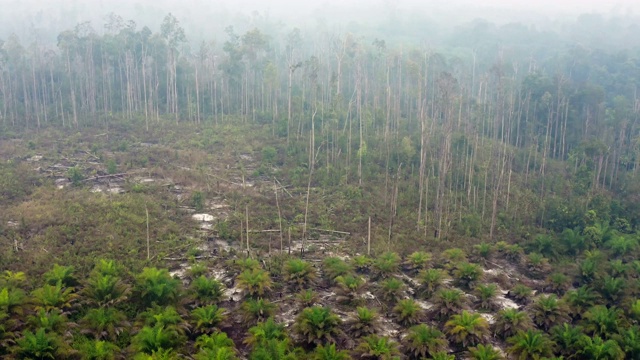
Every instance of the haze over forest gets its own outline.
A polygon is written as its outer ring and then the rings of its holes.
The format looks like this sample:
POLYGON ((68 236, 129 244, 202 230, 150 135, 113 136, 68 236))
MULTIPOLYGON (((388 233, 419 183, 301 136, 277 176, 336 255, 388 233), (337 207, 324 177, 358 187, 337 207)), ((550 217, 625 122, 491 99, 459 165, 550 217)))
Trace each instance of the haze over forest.
POLYGON ((0 359, 139 360, 507 360, 640 360, 640 5, 637 0, 493 0, 385 1, 0 0, 0 359))

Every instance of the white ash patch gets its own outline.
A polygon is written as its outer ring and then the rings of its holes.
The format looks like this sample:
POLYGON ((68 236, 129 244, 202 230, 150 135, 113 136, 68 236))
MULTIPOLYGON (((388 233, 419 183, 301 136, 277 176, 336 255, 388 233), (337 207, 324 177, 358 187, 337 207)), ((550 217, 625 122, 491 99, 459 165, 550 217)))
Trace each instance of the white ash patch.
POLYGON ((430 310, 434 306, 432 303, 425 301, 417 299, 414 299, 415 302, 424 310, 430 310))
POLYGON ((242 290, 236 287, 231 287, 233 288, 229 288, 224 291, 224 297, 231 301, 235 302, 239 302, 241 301, 243 297, 242 290))
POLYGON ((203 214, 194 214, 192 215, 192 219, 196 221, 206 222, 210 222, 214 220, 214 216, 209 214, 201 213, 203 214))
POLYGON ((286 327, 288 327, 295 322, 295 315, 296 309, 295 307, 291 307, 290 309, 285 312, 275 316, 277 322, 282 324, 286 327))
POLYGON ((92 193, 101 193, 105 190, 101 187, 96 185, 95 187, 94 185, 90 191, 92 193))
POLYGON ((113 187, 108 189, 108 192, 112 194, 119 194, 124 193, 124 189, 123 189, 119 187, 113 187))
POLYGON ((495 302, 503 309, 519 309, 520 306, 512 300, 507 298, 506 297, 507 291, 503 290, 501 290, 501 294, 497 296, 496 297, 495 302))
POLYGON ((33 156, 26 160, 26 161, 31 162, 37 162, 43 159, 43 156, 41 155, 35 155, 33 156))
POLYGON ((495 318, 493 314, 484 313, 480 313, 481 318, 482 317, 491 325, 495 323, 495 318))
POLYGON ((19 226, 19 222, 10 220, 11 221, 7 221, 7 227, 12 228, 17 228, 19 226))

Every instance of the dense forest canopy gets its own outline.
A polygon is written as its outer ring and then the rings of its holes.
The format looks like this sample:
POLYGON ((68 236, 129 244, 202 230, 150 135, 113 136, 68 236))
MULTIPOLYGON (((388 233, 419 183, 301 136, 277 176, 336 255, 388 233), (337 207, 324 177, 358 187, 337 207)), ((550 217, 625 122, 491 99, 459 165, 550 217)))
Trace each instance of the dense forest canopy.
POLYGON ((0 271, 0 356, 13 358, 266 359, 494 359, 513 358, 638 359, 640 355, 640 93, 640 21, 631 2, 610 8, 594 3, 563 3, 562 15, 549 8, 507 5, 497 0, 478 5, 467 1, 436 5, 392 1, 314 4, 195 2, 76 2, 38 4, 8 0, 0 19, 0 271))

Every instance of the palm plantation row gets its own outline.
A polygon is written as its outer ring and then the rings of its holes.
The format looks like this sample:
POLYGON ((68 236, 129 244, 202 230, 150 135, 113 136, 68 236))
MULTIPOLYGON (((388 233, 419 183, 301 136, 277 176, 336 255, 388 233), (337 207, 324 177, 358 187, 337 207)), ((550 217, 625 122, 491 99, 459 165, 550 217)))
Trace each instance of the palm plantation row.
MULTIPOLYGON (((477 245, 469 256, 461 249, 449 249, 436 259, 427 252, 415 252, 402 259, 397 253, 387 252, 373 258, 365 256, 323 258, 321 264, 286 256, 276 256, 263 263, 250 258, 215 259, 208 263, 192 262, 184 281, 170 275, 168 270, 148 267, 138 274, 131 274, 112 260, 99 260, 88 277, 81 279, 71 266, 54 265, 44 276, 44 283, 35 289, 22 272, 4 272, 0 294, 0 352, 3 357, 27 358, 114 359, 118 358, 169 359, 187 356, 197 359, 307 359, 346 359, 350 358, 383 359, 452 359, 457 356, 479 359, 499 359, 507 357, 530 359, 559 357, 585 359, 637 359, 640 354, 640 301, 638 297, 640 261, 626 261, 631 253, 612 255, 595 249, 584 251, 575 271, 553 272, 547 259, 537 251, 526 254, 520 246, 499 243, 477 245), (219 278, 212 276, 209 267, 226 269, 219 278), (502 269, 512 269, 519 279, 502 269)), ((545 239, 539 237, 524 246, 544 249, 545 239)))

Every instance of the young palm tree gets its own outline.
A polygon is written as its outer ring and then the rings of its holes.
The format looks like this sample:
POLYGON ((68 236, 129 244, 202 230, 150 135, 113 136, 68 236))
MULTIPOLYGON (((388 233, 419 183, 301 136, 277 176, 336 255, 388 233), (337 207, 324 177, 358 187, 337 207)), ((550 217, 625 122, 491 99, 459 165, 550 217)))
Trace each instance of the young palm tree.
POLYGON ((570 325, 566 323, 564 324, 553 327, 550 332, 551 338, 557 345, 560 354, 569 358, 575 357, 575 356, 581 348, 582 338, 586 336, 583 332, 582 327, 570 325))
POLYGON ((627 284, 625 279, 620 277, 616 278, 609 276, 605 276, 599 288, 599 292, 609 305, 614 305, 618 303, 624 297, 627 284))
POLYGON ((465 348, 470 346, 474 346, 484 341, 489 336, 489 325, 486 319, 484 319, 479 313, 472 313, 464 310, 459 314, 453 315, 450 320, 445 323, 445 330, 450 342, 465 348))
POLYGON ((356 272, 360 274, 364 274, 368 273, 372 262, 372 259, 365 255, 359 255, 353 257, 351 262, 356 272))
POLYGON ((296 295, 296 300, 302 309, 303 308, 313 306, 318 300, 318 294, 314 291, 310 289, 305 290, 301 291, 296 295))
POLYGON ((619 259, 615 259, 617 260, 613 260, 609 261, 609 274, 613 277, 625 277, 629 271, 629 266, 621 260, 619 259))
POLYGON ((614 236, 610 241, 606 243, 606 246, 611 249, 612 253, 617 257, 623 258, 634 251, 638 246, 638 242, 635 238, 628 236, 614 236))
POLYGON ((204 305, 217 304, 221 300, 224 293, 224 286, 221 282, 214 278, 208 278, 203 275, 195 278, 191 283, 188 290, 195 300, 197 305, 204 305))
POLYGON ((565 253, 570 256, 575 256, 579 254, 587 248, 587 245, 584 237, 580 233, 579 229, 572 229, 566 228, 562 233, 560 239, 562 244, 564 248, 565 253))
POLYGON ((448 319, 453 315, 458 313, 467 307, 467 299, 462 291, 455 289, 440 289, 433 298, 434 305, 433 309, 435 316, 439 319, 448 319))
POLYGON ((475 347, 469 348, 469 355, 470 359, 477 360, 500 360, 504 359, 501 353, 491 345, 484 345, 480 344, 475 347))
POLYGON ((373 269, 375 274, 377 278, 386 278, 398 272, 401 259, 397 253, 393 252, 387 252, 382 254, 373 261, 373 269))
POLYGON ((379 315, 375 310, 371 310, 365 307, 357 307, 355 314, 345 323, 349 327, 349 331, 354 338, 358 338, 369 335, 375 333, 379 330, 379 315))
POLYGON ((526 312, 515 309, 502 309, 495 316, 495 322, 493 325, 494 334, 503 339, 505 339, 515 335, 520 331, 525 331, 532 328, 533 324, 530 317, 526 312))
POLYGON ((134 350, 148 354, 152 354, 154 351, 167 350, 173 349, 181 344, 184 339, 184 337, 172 328, 167 329, 161 326, 152 326, 154 327, 144 326, 132 339, 132 346, 134 350))
POLYGON ((565 291, 569 288, 571 280, 569 277, 562 273, 558 272, 554 272, 548 276, 546 280, 547 286, 547 290, 556 294, 560 296, 565 293, 565 291))
POLYGON ((237 275, 247 270, 252 271, 261 268, 260 261, 250 258, 243 258, 241 259, 234 259, 228 261, 228 268, 233 270, 235 275, 237 275))
POLYGON ((289 340, 269 340, 257 347, 250 353, 249 358, 251 360, 296 360, 300 358, 301 354, 297 349, 293 349, 289 340))
POLYGON ((269 273, 261 269, 256 269, 252 270, 246 270, 241 273, 237 278, 237 286, 246 292, 248 296, 254 297, 259 296, 264 296, 267 292, 271 290, 272 285, 272 281, 269 273))
POLYGON ((450 269, 455 265, 467 261, 467 256, 465 251, 459 248, 450 248, 442 252, 442 257, 444 261, 447 268, 450 269))
POLYGON ((599 264, 597 260, 592 258, 587 258, 579 263, 579 269, 580 271, 579 276, 583 284, 589 284, 594 281, 598 274, 599 264))
POLYGON ((583 318, 584 328, 587 334, 599 336, 603 338, 609 338, 614 334, 618 332, 619 330, 623 315, 621 310, 615 307, 608 308, 602 305, 597 305, 592 307, 584 314, 583 318))
POLYGON ((630 306, 628 311, 629 315, 629 317, 636 321, 636 322, 640 322, 640 299, 638 299, 633 302, 630 306))
POLYGON ((52 359, 65 358, 68 349, 55 333, 47 333, 44 329, 40 328, 34 333, 28 330, 24 332, 22 337, 16 341, 16 344, 12 350, 18 359, 52 359))
POLYGON ((227 317, 225 309, 217 307, 219 306, 213 304, 196 308, 190 313, 194 323, 194 331, 198 334, 208 334, 218 330, 221 324, 225 321, 227 317))
POLYGON ((114 308, 95 308, 89 310, 80 323, 82 327, 82 332, 92 335, 96 340, 105 340, 116 341, 119 335, 132 326, 127 320, 126 314, 114 308))
POLYGON ((567 304, 570 315, 575 319, 581 318, 585 311, 589 308, 594 305, 598 298, 598 296, 588 285, 584 285, 576 289, 568 291, 563 298, 564 302, 567 304))
POLYGON ((618 335, 614 335, 614 339, 617 341, 621 348, 629 359, 640 359, 640 327, 634 326, 627 329, 621 330, 618 335))
POLYGON ((339 258, 335 257, 328 257, 323 260, 323 271, 326 278, 329 283, 333 285, 334 279, 340 276, 345 276, 351 273, 353 270, 352 266, 343 260, 339 258))
POLYGON ((527 286, 520 284, 516 284, 512 290, 506 295, 521 305, 525 305, 529 303, 533 294, 533 290, 527 286))
POLYGON ((387 302, 392 304, 398 301, 401 296, 404 289, 404 283, 400 280, 394 277, 391 277, 380 282, 380 294, 382 299, 387 302))
POLYGON ((234 343, 232 339, 228 338, 227 334, 223 332, 215 332, 207 335, 202 335, 197 338, 195 344, 199 351, 195 356, 194 359, 199 360, 209 360, 213 359, 218 360, 237 360, 237 351, 234 343))
POLYGON ((245 338, 244 343, 248 345, 252 348, 259 346, 271 340, 283 341, 288 339, 287 333, 283 324, 276 323, 274 319, 271 317, 264 321, 260 322, 248 330, 249 335, 245 338))
POLYGON ((27 323, 33 328, 37 329, 41 328, 48 332, 54 332, 60 334, 64 334, 71 324, 69 322, 68 318, 58 309, 52 309, 48 311, 39 308, 34 314, 27 316, 27 323))
POLYGON ((23 307, 25 304, 25 296, 24 292, 20 289, 12 287, 5 287, 0 290, 0 311, 4 312, 8 315, 23 315, 23 307))
POLYGON ((423 317, 423 311, 419 304, 413 299, 412 298, 400 300, 392 310, 395 315, 397 322, 403 326, 408 326, 413 325, 421 321, 423 317))
POLYGON ((432 297, 435 292, 440 289, 444 281, 447 277, 445 272, 440 269, 428 269, 419 273, 418 278, 419 283, 420 281, 420 287, 418 293, 428 299, 432 297))
POLYGON ((187 274, 190 279, 194 279, 203 276, 207 273, 208 270, 206 265, 201 263, 193 263, 187 270, 187 274))
POLYGON ((56 285, 59 281, 63 287, 73 287, 78 285, 78 282, 74 275, 74 270, 73 266, 61 266, 57 264, 54 264, 52 269, 44 274, 45 283, 51 285, 56 285))
POLYGON ((494 251, 494 247, 490 244, 486 243, 482 243, 480 244, 474 245, 473 250, 473 254, 476 259, 485 263, 492 257, 494 251))
POLYGON ((81 341, 74 346, 77 350, 82 359, 101 360, 114 360, 120 351, 120 348, 112 342, 101 340, 94 340, 84 339, 84 341, 81 341))
POLYGON ((538 279, 542 278, 550 269, 549 260, 540 253, 531 253, 526 256, 525 264, 527 272, 530 277, 538 279))
POLYGON ((478 305, 480 309, 487 310, 491 311, 496 309, 497 305, 495 301, 497 294, 498 290, 497 285, 493 284, 479 284, 475 289, 475 294, 478 299, 478 305))
POLYGON ((582 338, 582 349, 580 352, 580 358, 587 360, 621 360, 625 359, 625 354, 617 343, 613 340, 604 340, 598 336, 592 337, 585 337, 582 338))
POLYGON ((314 306, 309 308, 305 308, 298 316, 294 325, 294 331, 302 337, 304 342, 308 344, 317 344, 335 343, 335 337, 340 334, 339 327, 341 323, 340 318, 331 311, 330 308, 317 306, 314 306))
POLYGON ((360 295, 364 288, 365 284, 364 280, 359 276, 347 275, 345 276, 339 276, 335 278, 335 282, 336 286, 335 290, 337 302, 354 306, 360 304, 363 300, 360 295))
POLYGON ((448 352, 442 351, 438 352, 437 352, 430 357, 424 359, 431 360, 455 360, 455 356, 447 353, 448 352))
POLYGON ((316 272, 314 267, 309 262, 299 259, 291 259, 285 263, 284 270, 284 278, 288 285, 292 286, 295 290, 300 290, 308 287, 314 283, 316 279, 316 272))
POLYGON ((180 281, 170 276, 169 272, 165 269, 161 269, 145 267, 142 272, 136 278, 136 289, 142 304, 146 307, 156 304, 162 306, 176 303, 180 297, 181 289, 180 281))
POLYGON ((19 288, 26 280, 26 274, 23 272, 17 271, 19 272, 14 272, 9 270, 5 270, 0 277, 0 286, 11 288, 19 288))
POLYGON ((429 326, 425 324, 420 324, 414 326, 409 329, 406 335, 403 339, 403 343, 405 351, 409 358, 418 360, 432 356, 439 352, 447 351, 448 343, 444 335, 441 331, 434 327, 429 326))
POLYGON ((230 348, 235 349, 235 345, 232 339, 228 337, 227 333, 216 331, 209 334, 201 335, 197 338, 195 344, 198 349, 211 349, 227 347, 230 348))
POLYGON ((473 288, 476 283, 482 280, 483 276, 483 272, 482 268, 478 265, 465 262, 457 264, 455 269, 453 273, 453 277, 458 285, 464 288, 469 289, 473 288))
POLYGON ((504 251, 504 256, 506 260, 516 265, 520 263, 524 254, 524 250, 517 244, 514 244, 507 246, 504 251))
POLYGON ((374 334, 362 338, 360 342, 353 352, 361 359, 384 360, 400 359, 399 358, 400 353, 396 342, 386 337, 380 336, 374 334))
POLYGON ((55 285, 46 284, 39 288, 35 289, 32 293, 32 297, 33 301, 36 306, 36 310, 41 308, 46 310, 57 309, 63 310, 71 308, 78 297, 78 295, 73 293, 73 288, 64 288, 61 282, 59 282, 55 285))
POLYGON ((525 360, 532 359, 539 359, 543 357, 547 357, 552 355, 553 343, 548 338, 548 337, 538 330, 527 330, 526 332, 522 331, 518 332, 515 336, 508 338, 507 341, 511 346, 507 350, 508 353, 519 359, 525 360))
POLYGON ((105 259, 98 259, 90 275, 90 276, 103 275, 101 276, 107 275, 116 277, 121 276, 123 272, 123 268, 115 260, 105 259))
MULTIPOLYGON (((149 353, 140 352, 136 353, 133 359, 136 360, 179 360, 178 354, 172 349, 156 349, 158 350, 153 350, 149 353)), ((207 360, 210 358, 206 358, 207 360)))
POLYGON ((426 269, 431 261, 432 257, 431 253, 420 251, 416 251, 409 255, 405 260, 403 264, 404 269, 409 272, 414 274, 419 271, 426 269))
POLYGON ((558 299, 557 296, 552 294, 547 296, 545 295, 539 297, 534 303, 531 308, 531 313, 534 324, 546 331, 550 329, 552 326, 569 321, 568 312, 569 312, 565 304, 558 299))
POLYGON ((348 352, 344 350, 337 350, 335 344, 328 344, 323 346, 322 345, 318 345, 311 355, 311 360, 350 360, 352 359, 348 352))
POLYGON ((87 300, 89 304, 97 306, 112 306, 127 300, 130 293, 130 287, 125 284, 118 276, 110 275, 95 274, 90 277, 87 282, 81 293, 87 300))
POLYGON ((137 322, 139 325, 154 326, 158 325, 167 328, 174 328, 181 333, 185 333, 189 327, 187 322, 183 319, 181 314, 172 306, 161 307, 163 306, 154 305, 138 315, 138 320, 137 322))
POLYGON ((262 321, 274 315, 277 306, 269 301, 261 298, 255 299, 250 298, 243 302, 240 309, 244 322, 248 324, 254 324, 258 322, 262 321))

